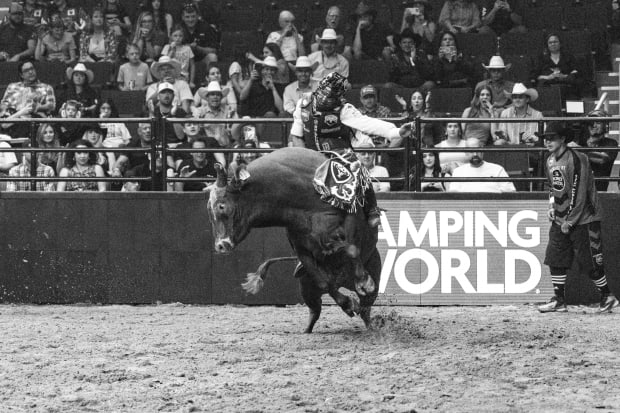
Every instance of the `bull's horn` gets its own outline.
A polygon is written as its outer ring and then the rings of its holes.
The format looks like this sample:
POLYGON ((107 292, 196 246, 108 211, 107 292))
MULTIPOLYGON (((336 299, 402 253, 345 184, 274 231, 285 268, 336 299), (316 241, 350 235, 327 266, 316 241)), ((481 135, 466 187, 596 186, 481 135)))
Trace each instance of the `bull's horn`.
POLYGON ((214 167, 217 171, 217 175, 216 186, 222 188, 222 187, 226 187, 227 183, 227 175, 225 167, 219 163, 215 163, 214 167))

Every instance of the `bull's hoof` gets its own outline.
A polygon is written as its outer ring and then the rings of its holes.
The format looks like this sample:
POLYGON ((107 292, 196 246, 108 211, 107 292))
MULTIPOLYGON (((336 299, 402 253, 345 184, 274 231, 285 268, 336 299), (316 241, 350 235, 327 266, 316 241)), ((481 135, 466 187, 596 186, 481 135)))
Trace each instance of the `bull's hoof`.
POLYGON ((350 317, 353 317, 360 313, 361 309, 359 302, 355 299, 349 297, 348 304, 346 307, 342 307, 343 311, 350 317))
POLYGON ((375 291, 376 286, 372 278, 368 275, 364 281, 359 281, 355 283, 355 286, 357 294, 361 297, 361 296, 365 296, 371 294, 375 291))

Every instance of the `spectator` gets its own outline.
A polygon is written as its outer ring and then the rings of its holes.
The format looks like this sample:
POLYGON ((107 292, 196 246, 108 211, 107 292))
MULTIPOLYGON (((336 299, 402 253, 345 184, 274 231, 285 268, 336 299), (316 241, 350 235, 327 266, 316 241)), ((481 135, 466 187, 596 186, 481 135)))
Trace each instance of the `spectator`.
MULTIPOLYGON (((356 148, 356 152, 361 163, 367 170, 368 174, 373 178, 389 178, 388 170, 382 166, 375 164, 376 153, 372 152, 363 151, 364 148, 374 148, 375 146, 370 142, 365 142, 356 148)), ((390 192, 390 182, 372 181, 374 192, 390 192)))
MULTIPOLYGON (((402 106, 403 110, 401 116, 407 118, 407 122, 412 122, 412 137, 416 136, 414 120, 418 117, 423 117, 428 118, 434 116, 431 111, 428 102, 430 98, 430 94, 423 90, 418 89, 413 91, 408 105, 406 100, 397 94, 395 96, 398 103, 402 106)), ((424 146, 431 147, 438 143, 439 143, 438 137, 440 137, 443 133, 442 127, 437 123, 422 123, 422 143, 424 146)))
MULTIPOLYGON (((175 90, 173 84, 166 82, 159 82, 157 89, 157 102, 153 107, 152 115, 155 119, 159 120, 170 117, 181 118, 186 117, 187 113, 181 107, 174 105, 174 98, 175 90)), ((165 122, 163 131, 159 130, 159 126, 154 132, 157 144, 161 144, 160 139, 165 131, 166 141, 167 143, 176 144, 182 140, 183 136, 182 127, 178 123, 172 124, 169 122, 165 122)), ((160 125, 161 121, 156 124, 160 125)))
POLYGON ((389 56, 388 60, 390 67, 388 87, 395 86, 400 86, 410 88, 420 88, 424 90, 429 90, 434 87, 432 65, 424 53, 419 50, 421 43, 421 38, 409 29, 404 29, 395 39, 397 45, 395 49, 389 56))
POLYGON ((437 57, 434 61, 434 72, 438 87, 446 88, 461 87, 471 87, 474 72, 472 64, 469 59, 460 52, 455 35, 450 32, 445 32, 440 37, 441 41, 438 51, 437 57))
POLYGON ((465 33, 476 32, 481 25, 480 12, 476 3, 472 0, 446 0, 442 8, 438 21, 441 29, 454 33, 465 33))
POLYGON ((505 72, 510 69, 511 64, 506 65, 500 56, 492 56, 488 66, 482 65, 487 72, 489 77, 486 79, 478 83, 475 88, 476 90, 482 87, 488 87, 491 89, 493 97, 493 106, 495 110, 505 109, 510 103, 510 102, 507 96, 514 87, 514 82, 510 81, 504 79, 505 72))
MULTIPOLYGON (((590 111, 587 116, 593 118, 592 121, 586 122, 586 133, 581 135, 578 144, 568 143, 568 146, 579 146, 591 148, 608 148, 610 147, 617 148, 618 144, 616 140, 606 136, 609 129, 609 121, 598 120, 595 118, 608 117, 610 115, 601 109, 590 111)), ((618 149, 602 149, 599 151, 585 152, 589 160, 595 177, 610 177, 614 163, 618 153, 618 149)), ((607 191, 609 182, 605 181, 595 181, 596 191, 607 191)))
POLYGON ((349 77, 349 63, 343 55, 337 53, 336 49, 337 41, 337 33, 332 29, 325 29, 322 34, 320 40, 321 50, 311 53, 308 57, 313 67, 315 67, 313 74, 313 79, 317 81, 321 80, 330 73, 336 72, 345 77, 349 77))
POLYGON ((148 86, 153 80, 148 65, 140 60, 140 48, 135 44, 130 44, 127 48, 126 56, 128 61, 120 66, 117 78, 117 82, 120 90, 124 91, 141 90, 146 90, 148 86))
POLYGON ((582 73, 578 69, 578 63, 574 56, 562 50, 559 35, 552 33, 547 35, 545 42, 545 47, 541 55, 539 55, 531 74, 532 84, 540 88, 549 85, 559 85, 562 91, 562 99, 581 99, 581 89, 584 84, 582 73))
MULTIPOLYGON (((457 178, 507 178, 508 174, 502 166, 489 162, 484 161, 482 152, 473 152, 468 163, 466 163, 453 170, 452 177, 457 178)), ((448 192, 489 192, 493 193, 516 192, 516 188, 512 182, 503 182, 475 181, 470 181, 451 182, 448 188, 448 192)), ((481 147, 481 143, 479 139, 475 138, 469 138, 466 142, 469 148, 481 147)))
MULTIPOLYGON (((7 177, 11 169, 18 164, 17 159, 14 152, 0 152, 0 177, 7 177)), ((0 143, 0 149, 11 148, 11 144, 3 140, 0 143)), ((7 182, 0 182, 0 191, 7 188, 7 182)), ((8 136, 2 135, 6 138, 8 136)))
MULTIPOLYGON (((131 136, 125 124, 120 122, 103 122, 98 125, 106 131, 105 138, 102 142, 102 146, 108 148, 118 148, 127 146, 131 140, 131 136)), ((106 99, 98 106, 97 110, 99 118, 104 119, 111 119, 119 117, 118 111, 112 99, 106 99)), ((116 163, 116 156, 115 152, 107 152, 106 155, 108 159, 110 167, 114 167, 116 163)))
MULTIPOLYGON (((179 177, 184 178, 199 178, 206 178, 210 181, 216 178, 217 174, 213 161, 209 162, 207 156, 207 152, 194 152, 196 153, 191 153, 192 159, 183 161, 179 167, 179 177)), ((205 189, 208 183, 200 182, 175 182, 174 185, 175 191, 201 191, 205 189)), ((192 149, 207 149, 207 144, 203 138, 197 138, 192 143, 192 149)))
POLYGON ((356 9, 357 21, 355 27, 355 32, 353 36, 353 42, 352 49, 354 59, 360 59, 381 60, 383 55, 383 49, 389 45, 387 40, 390 35, 389 29, 376 21, 377 15, 377 11, 363 1, 358 4, 356 9))
POLYGON ((147 0, 144 7, 145 11, 147 11, 151 13, 154 19, 154 27, 159 31, 166 34, 166 36, 170 37, 174 21, 172 16, 167 11, 164 0, 147 0))
POLYGON ((46 61, 50 62, 55 61, 61 62, 69 65, 76 60, 76 46, 73 35, 66 30, 61 20, 53 20, 50 25, 50 32, 39 37, 37 43, 35 50, 35 59, 39 61, 46 61))
POLYGON ((418 48, 420 52, 429 55, 433 54, 432 47, 435 38, 437 26, 430 18, 430 12, 432 7, 428 0, 414 0, 411 7, 407 7, 404 12, 400 32, 404 31, 405 29, 409 29, 415 34, 420 35, 421 42, 418 48))
POLYGON ((290 84, 284 89, 283 102, 283 107, 285 112, 292 116, 298 101, 301 99, 304 94, 313 92, 316 88, 318 83, 311 78, 313 70, 312 69, 312 64, 307 56, 299 56, 295 65, 295 72, 297 79, 296 81, 290 84))
POLYGON ((53 0, 51 4, 48 7, 48 19, 52 24, 57 21, 63 22, 64 30, 72 34, 76 34, 76 27, 78 24, 80 19, 84 17, 86 14, 82 8, 74 4, 77 2, 65 0, 53 0))
MULTIPOLYGON (((222 83, 222 78, 220 70, 215 64, 210 64, 208 70, 205 80, 207 81, 207 85, 213 81, 217 83, 220 87, 222 94, 221 104, 226 106, 230 114, 237 113, 237 99, 233 89, 233 85, 230 79, 224 86, 222 83)), ((199 108, 208 105, 207 98, 207 91, 208 87, 200 87, 194 95, 194 108, 199 108)))
MULTIPOLYGON (((485 118, 494 119, 496 116, 493 107, 493 91, 486 85, 476 89, 470 107, 466 108, 462 114, 462 118, 485 118)), ((497 127, 496 123, 463 123, 462 127, 464 135, 464 139, 475 138, 480 140, 481 146, 485 146, 491 143, 493 134, 497 127)))
POLYGON ((217 9, 213 3, 215 3, 214 1, 206 0, 191 0, 187 3, 192 3, 198 11, 199 19, 207 23, 217 31, 220 24, 220 15, 217 9))
MULTIPOLYGON (((466 147, 466 141, 462 137, 462 131, 460 123, 454 122, 448 122, 445 127, 445 139, 436 145, 435 148, 459 148, 466 147)), ((442 170, 443 171, 452 174, 454 170, 459 166, 469 162, 471 155, 465 152, 439 152, 442 170)))
MULTIPOLYGON (((97 164, 97 154, 93 152, 82 152, 78 151, 69 153, 66 166, 59 172, 59 177, 64 178, 70 177, 81 178, 87 178, 104 177, 105 175, 103 168, 97 164)), ((103 181, 60 181, 57 185, 57 191, 106 191, 106 183, 103 181)), ((68 148, 77 149, 90 149, 94 147, 90 142, 83 139, 78 139, 70 144, 68 148)))
POLYGON ((179 78, 181 70, 181 65, 178 61, 167 56, 163 56, 157 61, 152 64, 150 70, 153 77, 159 80, 147 88, 146 96, 147 106, 149 106, 149 111, 152 112, 159 91, 159 87, 162 83, 166 83, 172 86, 174 93, 172 105, 181 107, 185 113, 189 113, 193 100, 193 96, 187 82, 179 78))
POLYGON ((128 172, 129 170, 145 163, 149 163, 149 159, 147 157, 147 151, 151 149, 152 143, 151 125, 148 123, 139 123, 137 130, 137 137, 132 138, 126 148, 141 148, 145 150, 144 152, 120 152, 112 169, 112 173, 110 175, 113 177, 122 177, 124 173, 128 172))
MULTIPOLYGON (((37 130, 37 147, 39 148, 50 149, 61 148, 60 139, 60 135, 57 129, 52 124, 41 123, 37 130)), ((37 156, 37 163, 51 167, 56 175, 61 170, 64 165, 64 154, 60 152, 40 152, 37 156)))
POLYGON ((131 21, 124 6, 120 4, 120 0, 103 0, 102 6, 102 10, 108 26, 112 28, 117 36, 121 36, 131 31, 132 25, 131 21))
POLYGON ((159 58, 161 51, 167 40, 166 34, 156 29, 154 25, 154 19, 152 13, 148 12, 143 12, 138 16, 133 33, 133 38, 131 43, 136 45, 139 49, 140 60, 148 64, 151 64, 159 58))
POLYGON ((81 117, 96 117, 96 108, 100 98, 98 93, 90 86, 94 79, 94 73, 90 70, 82 63, 78 63, 72 68, 66 68, 66 75, 68 82, 58 98, 59 111, 67 100, 73 100, 80 103, 81 117))
MULTIPOLYGON (((48 117, 56 109, 56 101, 54 93, 54 89, 50 85, 40 82, 37 77, 37 73, 33 63, 29 61, 23 61, 18 64, 18 71, 21 81, 9 84, 2 99, 2 104, 6 106, 9 111, 20 114, 20 117, 30 118, 35 117, 48 117)), ((29 128, 27 124, 15 124, 8 130, 12 137, 23 137, 29 135, 29 128)))
MULTIPOLYGON (((193 141, 197 139, 203 139, 206 143, 206 147, 210 149, 218 149, 222 147, 218 141, 211 137, 205 136, 200 125, 192 122, 189 119, 182 125, 184 134, 183 142, 176 146, 176 149, 191 149, 193 141)), ((180 164, 184 161, 192 160, 191 153, 183 152, 177 152, 172 155, 172 160, 168 159, 167 163, 173 170, 178 172, 180 164)), ((225 154, 221 152, 211 152, 207 154, 207 161, 211 163, 219 162, 223 167, 227 164, 225 154)))
MULTIPOLYGON (((207 104, 198 108, 194 108, 192 112, 194 117, 204 119, 234 119, 239 118, 237 114, 229 111, 228 107, 222 103, 222 99, 223 95, 221 87, 217 81, 211 81, 205 91, 205 99, 207 104)), ((221 147, 226 148, 231 146, 233 138, 233 129, 230 125, 218 123, 220 124, 204 124, 204 130, 208 136, 215 139, 221 147)), ((234 126, 235 131, 238 127, 234 126)))
POLYGON ((91 21, 90 28, 83 32, 80 38, 80 43, 79 58, 80 62, 96 62, 100 61, 109 62, 116 62, 118 59, 118 42, 115 31, 112 27, 108 26, 101 8, 95 7, 91 14, 91 21))
POLYGON ((278 20, 281 29, 278 31, 271 32, 268 36, 265 43, 276 43, 279 47, 285 61, 293 66, 298 56, 302 56, 306 55, 303 43, 303 37, 298 31, 295 25, 294 26, 295 16, 290 11, 284 10, 280 13, 278 20))
POLYGON ((372 85, 368 85, 363 87, 360 91, 360 98, 362 106, 358 108, 361 113, 367 116, 375 118, 389 118, 391 113, 389 108, 380 104, 378 100, 378 96, 377 89, 372 85))
MULTIPOLYGON (((261 141, 257 131, 256 125, 247 123, 242 126, 242 137, 241 142, 237 144, 233 147, 238 148, 267 149, 272 148, 269 144, 261 141)), ((234 162, 238 163, 242 160, 248 163, 264 155, 264 153, 253 152, 253 153, 246 152, 244 153, 234 153, 232 158, 234 162)))
POLYGON ((0 61, 8 61, 15 62, 26 59, 34 55, 36 40, 35 34, 32 27, 24 24, 24 16, 23 7, 17 3, 11 3, 9 10, 9 17, 8 22, 0 26, 0 61))
MULTIPOLYGON (((229 82, 231 86, 235 96, 237 103, 236 113, 245 113, 246 111, 247 105, 240 101, 240 96, 241 92, 246 84, 250 82, 250 75, 252 69, 247 68, 243 68, 237 61, 231 63, 229 67, 228 72, 229 82)), ((252 62, 251 67, 255 66, 252 62)))
POLYGON ((497 36, 501 36, 505 33, 526 33, 527 29, 522 24, 522 18, 519 9, 519 2, 514 0, 487 0, 483 6, 481 14, 482 18, 482 26, 479 31, 481 33, 491 33, 497 36))
MULTIPOLYGON (((415 164, 412 169, 413 173, 410 174, 411 186, 414 184, 416 175, 419 170, 423 177, 428 178, 450 177, 450 174, 442 172, 438 152, 427 149, 422 149, 422 165, 418 168, 415 164)), ((421 192, 446 192, 446 182, 423 182, 421 184, 421 192)))
POLYGON ((184 31, 183 27, 179 25, 175 25, 171 32, 170 39, 170 43, 165 46, 162 51, 162 56, 167 56, 178 61, 181 65, 179 79, 186 81, 191 89, 195 88, 195 74, 194 55, 190 46, 184 43, 183 34, 184 36, 184 31))
MULTIPOLYGON (((500 118, 514 118, 537 119, 543 119, 542 113, 536 110, 529 105, 538 99, 538 94, 535 89, 527 88, 521 83, 516 83, 512 91, 509 95, 513 102, 512 106, 505 109, 501 112, 500 118)), ((494 145, 500 145, 509 144, 516 145, 524 143, 532 145, 539 140, 535 134, 538 129, 538 122, 525 122, 523 123, 500 123, 494 138, 494 145)))
MULTIPOLYGON (((23 10, 24 14, 23 19, 23 23, 29 27, 34 30, 40 30, 42 26, 43 20, 47 21, 47 13, 46 6, 41 4, 36 0, 25 0, 23 3, 23 10)), ((34 46, 33 48, 33 54, 34 52, 34 46)))
MULTIPOLYGON (((99 126, 98 124, 91 123, 84 126, 82 140, 88 141, 95 148, 104 149, 103 140, 106 138, 107 130, 99 126)), ((102 167, 105 173, 107 174, 112 171, 113 166, 116 159, 108 157, 107 155, 102 152, 96 152, 96 164, 102 167)))
POLYGON ((206 22, 198 19, 198 10, 194 4, 184 4, 182 12, 182 26, 185 30, 183 38, 186 43, 189 44, 194 54, 195 63, 201 63, 207 66, 212 62, 217 62, 218 58, 217 54, 219 45, 219 36, 217 30, 206 22))
POLYGON ((310 47, 312 53, 320 50, 321 46, 321 38, 325 29, 332 29, 336 34, 336 52, 345 56, 349 59, 352 57, 351 48, 350 46, 345 46, 345 30, 342 23, 342 10, 337 6, 331 6, 327 11, 325 21, 326 25, 322 27, 316 28, 313 30, 310 47))
POLYGON ((250 81, 246 84, 241 92, 240 99, 247 104, 247 111, 243 114, 253 117, 274 117, 283 111, 283 104, 282 99, 275 86, 273 79, 278 67, 275 58, 271 57, 267 57, 263 62, 257 63, 251 73, 250 81))
MULTIPOLYGON (((64 122, 60 124, 61 140, 61 145, 66 145, 82 137, 84 130, 84 124, 76 122, 64 122)), ((67 100, 61 107, 59 111, 60 117, 66 119, 78 119, 82 117, 82 113, 81 110, 82 106, 79 101, 71 100, 67 100)))
MULTIPOLYGON (((9 177, 31 177, 31 152, 22 152, 22 162, 9 170, 9 177)), ((26 191, 31 191, 31 181, 8 181, 6 189, 7 192, 26 191)), ((39 163, 36 168, 36 176, 39 177, 51 178, 55 176, 54 170, 50 166, 39 163)), ((36 184, 36 191, 55 191, 55 183, 51 181, 43 182, 39 180, 36 184)), ((26 143, 23 147, 29 148, 30 144, 26 143)))
MULTIPOLYGON (((122 191, 163 191, 163 164, 161 151, 155 151, 155 169, 154 180, 150 179, 145 181, 127 181, 123 184, 122 191)), ((151 152, 144 154, 145 161, 128 170, 125 174, 125 178, 134 178, 138 177, 145 178, 152 178, 151 169, 151 161, 152 155, 151 152)), ((168 182, 168 187, 165 191, 172 191, 174 188, 174 182, 168 182)))
MULTIPOLYGON (((271 56, 276 59, 278 68, 274 78, 274 82, 279 93, 282 94, 286 86, 290 83, 289 76, 289 65, 284 58, 279 47, 276 43, 266 43, 263 49, 263 59, 271 56)), ((263 61, 259 59, 250 52, 246 53, 246 58, 252 61, 255 64, 263 61)), ((294 69, 294 65, 291 65, 290 69, 294 69)))

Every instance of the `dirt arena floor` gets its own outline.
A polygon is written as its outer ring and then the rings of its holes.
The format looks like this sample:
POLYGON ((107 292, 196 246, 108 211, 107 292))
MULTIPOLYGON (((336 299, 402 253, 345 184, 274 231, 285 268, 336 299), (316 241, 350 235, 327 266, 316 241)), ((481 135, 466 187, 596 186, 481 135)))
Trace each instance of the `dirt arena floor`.
POLYGON ((307 315, 305 306, 283 307, 193 306, 172 304, 153 306, 42 306, 0 305, 0 412, 429 412, 597 412, 620 411, 620 313, 598 315, 589 307, 571 307, 569 313, 540 315, 533 306, 469 307, 378 307, 374 309, 376 329, 367 331, 359 318, 350 319, 336 307, 326 307, 312 335, 301 334, 307 315))

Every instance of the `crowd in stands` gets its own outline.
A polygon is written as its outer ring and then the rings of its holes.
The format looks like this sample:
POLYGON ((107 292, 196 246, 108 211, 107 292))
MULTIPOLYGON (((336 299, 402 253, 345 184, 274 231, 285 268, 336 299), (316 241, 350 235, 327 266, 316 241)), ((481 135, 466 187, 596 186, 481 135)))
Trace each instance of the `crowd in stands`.
MULTIPOLYGON (((36 159, 38 177, 151 177, 151 165, 157 165, 156 176, 215 178, 215 161, 227 165, 240 159, 250 162, 260 153, 180 152, 152 162, 150 153, 123 152, 123 148, 148 148, 154 143, 160 146, 163 133, 170 148, 198 149, 243 148, 270 148, 264 138, 271 132, 265 124, 234 123, 234 119, 290 117, 305 94, 314 91, 319 80, 333 71, 351 79, 365 68, 363 62, 381 62, 385 65, 387 82, 368 81, 354 85, 359 94, 350 99, 366 117, 412 119, 442 115, 442 107, 431 107, 432 95, 441 89, 470 89, 472 100, 455 115, 465 118, 501 119, 506 118, 543 119, 536 105, 540 88, 558 87, 564 99, 580 99, 593 78, 579 60, 563 47, 561 33, 546 32, 539 56, 533 58, 527 74, 520 78, 508 76, 512 65, 499 55, 486 56, 482 62, 465 51, 471 49, 463 40, 477 41, 473 34, 499 36, 530 33, 523 16, 526 0, 445 0, 437 10, 437 1, 415 0, 405 1, 396 24, 383 20, 372 0, 362 0, 348 15, 341 6, 325 4, 322 24, 303 28, 293 10, 279 10, 277 27, 265 34, 261 50, 245 49, 229 61, 221 58, 240 46, 223 43, 219 10, 227 4, 205 0, 187 0, 179 9, 163 0, 145 0, 130 10, 119 0, 103 0, 99 3, 67 0, 28 0, 10 4, 8 15, 0 26, 0 66, 15 61, 19 81, 8 84, 0 102, 0 118, 101 118, 101 123, 41 123, 35 141, 40 148, 60 148, 58 152, 39 153, 36 159), (160 118, 188 118, 186 124, 158 123, 154 131, 149 123, 133 127, 113 120, 120 116, 114 99, 102 98, 102 88, 144 95, 132 114, 160 118), (65 79, 60 85, 42 82, 37 75, 46 65, 63 64, 65 79), (95 79, 92 65, 107 64, 114 68, 114 79, 95 79), (59 151, 64 148, 106 148, 100 153, 59 151), (199 124, 194 119, 231 119, 231 123, 199 124), (390 106, 378 98, 383 92, 392 99, 390 106)), ((422 164, 417 166, 411 153, 412 171, 404 171, 404 153, 363 152, 363 148, 391 145, 378 137, 355 137, 362 160, 373 176, 401 178, 467 176, 505 176, 506 170, 475 152, 441 152, 442 148, 500 145, 537 146, 539 123, 455 123, 422 125, 422 164)), ((168 188, 147 181, 118 183, 95 181, 37 182, 37 190, 48 191, 162 190, 201 191, 206 184, 198 181, 171 182, 168 188)), ((31 156, 0 152, 0 175, 26 178, 31 172, 31 156)), ((424 183, 423 190, 471 191, 475 188, 498 192, 516 190, 512 184, 465 185, 461 183, 424 183)), ((575 145, 618 146, 616 141, 606 137, 606 126, 586 126, 575 145)), ((30 125, 24 123, 1 123, 0 147, 9 147, 11 140, 30 136, 30 125)), ((617 151, 589 152, 600 176, 609 176, 617 151)), ((620 40, 620 13, 615 0, 608 35, 620 40)), ((30 190, 30 181, 8 182, 6 190, 30 190)), ((400 190, 405 183, 377 184, 376 191, 400 190)), ((540 155, 529 155, 526 169, 535 174, 540 155)))

